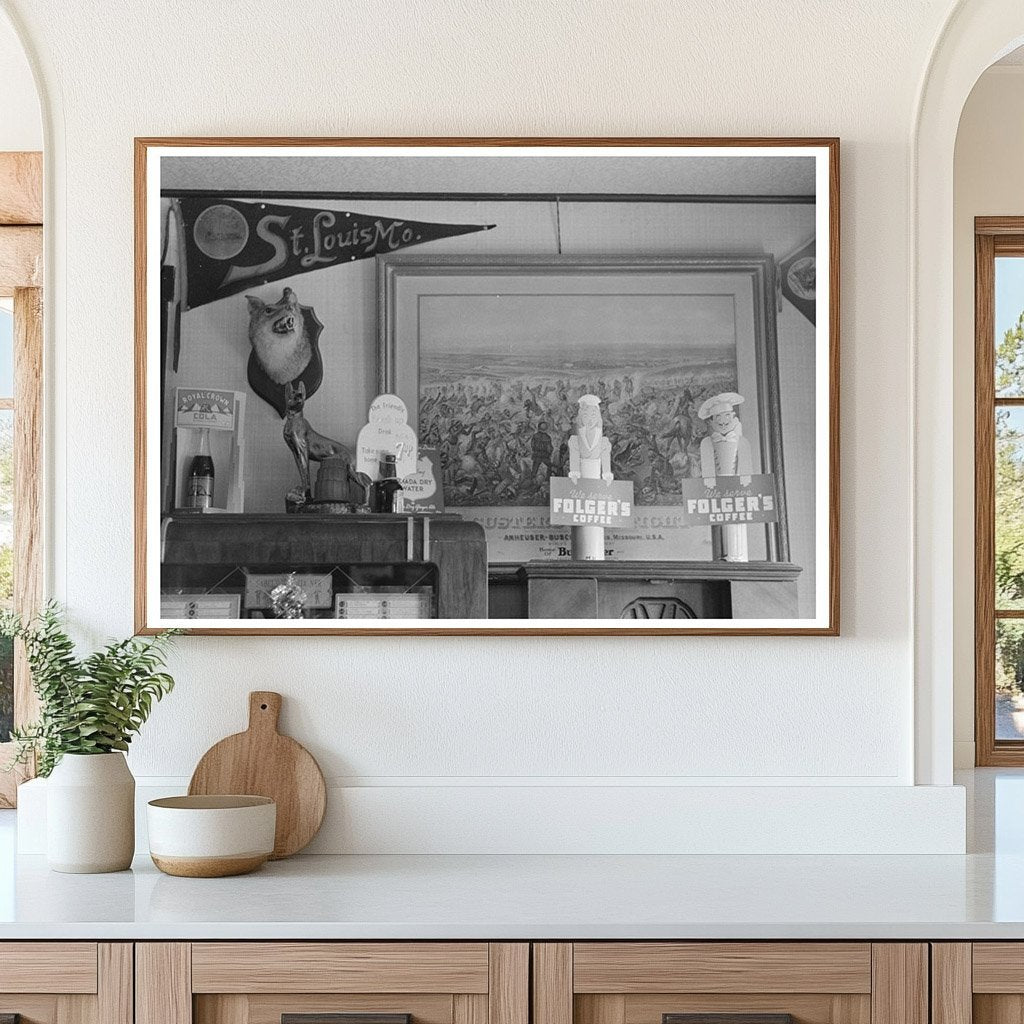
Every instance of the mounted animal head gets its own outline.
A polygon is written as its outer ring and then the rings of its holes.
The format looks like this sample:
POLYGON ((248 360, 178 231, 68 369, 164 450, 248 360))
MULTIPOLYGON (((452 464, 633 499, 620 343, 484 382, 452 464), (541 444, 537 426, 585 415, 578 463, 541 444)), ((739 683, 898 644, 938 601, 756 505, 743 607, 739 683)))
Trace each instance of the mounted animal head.
POLYGON ((254 336, 267 331, 280 336, 288 335, 303 330, 302 317, 297 298, 293 290, 285 287, 281 301, 274 304, 268 304, 256 296, 246 295, 250 317, 250 325, 249 330, 250 340, 254 342, 254 336))
POLYGON ((247 367, 247 375, 250 386, 257 395, 273 407, 282 418, 286 415, 285 384, 302 381, 307 399, 315 394, 322 382, 323 365, 319 349, 319 337, 323 328, 312 307, 301 305, 295 292, 286 286, 279 302, 272 302, 254 295, 246 296, 248 319, 248 337, 251 347, 247 367))

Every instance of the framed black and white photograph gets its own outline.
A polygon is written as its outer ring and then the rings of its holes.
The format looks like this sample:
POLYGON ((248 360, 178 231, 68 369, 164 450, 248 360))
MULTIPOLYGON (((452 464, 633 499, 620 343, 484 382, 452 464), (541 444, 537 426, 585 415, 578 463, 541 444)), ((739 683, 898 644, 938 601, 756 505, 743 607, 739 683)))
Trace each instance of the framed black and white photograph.
POLYGON ((351 140, 139 139, 137 143, 137 625, 141 632, 176 626, 202 632, 469 633, 838 633, 838 140, 351 140))

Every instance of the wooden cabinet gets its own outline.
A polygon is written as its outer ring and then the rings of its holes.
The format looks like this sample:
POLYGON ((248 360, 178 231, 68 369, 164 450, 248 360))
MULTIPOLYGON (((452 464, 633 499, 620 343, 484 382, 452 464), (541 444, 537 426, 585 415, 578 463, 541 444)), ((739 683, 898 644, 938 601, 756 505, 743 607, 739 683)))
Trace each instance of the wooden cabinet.
POLYGON ((1020 1024, 1024 1019, 1024 942, 991 942, 955 943, 932 943, 931 948, 932 1001, 932 1024, 1020 1024))
MULTIPOLYGON (((330 578, 331 598, 363 588, 429 588, 436 618, 487 618, 487 549, 482 526, 455 515, 393 515, 225 514, 213 515, 180 514, 165 518, 161 578, 163 593, 194 592, 240 594, 243 602, 249 573, 307 573, 330 578)), ((334 599, 327 607, 307 610, 309 620, 334 618, 334 599)), ((242 610, 255 629, 264 611, 242 610)))
POLYGON ((1020 1024, 1024 1019, 1024 943, 715 942, 256 942, 24 942, 0 943, 0 1016, 19 1014, 22 1024, 1020 1024))
POLYGON ((629 942, 539 943, 533 946, 533 1024, 787 1024, 787 1014, 794 1024, 928 1024, 928 947, 923 943, 629 942), (735 1015, 708 1020, 707 1015, 735 1015))
POLYGON ((974 943, 937 943, 932 945, 933 1009, 933 1024, 1017 1024, 1024 1019, 1024 942, 978 942, 974 943))
POLYGON ((802 569, 787 562, 757 561, 746 562, 708 561, 680 562, 632 561, 537 561, 517 565, 491 564, 489 574, 490 618, 723 618, 762 617, 792 618, 797 616, 797 581, 802 569))
POLYGON ((9 1017, 23 1024, 132 1024, 132 943, 59 942, 0 942, 0 1019, 9 1017))
POLYGON ((223 942, 217 943, 140 943, 136 951, 137 987, 136 1024, 281 1024, 284 1015, 290 1024, 400 1024, 410 1014, 410 1024, 529 1024, 529 946, 525 943, 447 942, 358 943, 223 942), (359 1015, 331 1019, 332 1014, 359 1015))

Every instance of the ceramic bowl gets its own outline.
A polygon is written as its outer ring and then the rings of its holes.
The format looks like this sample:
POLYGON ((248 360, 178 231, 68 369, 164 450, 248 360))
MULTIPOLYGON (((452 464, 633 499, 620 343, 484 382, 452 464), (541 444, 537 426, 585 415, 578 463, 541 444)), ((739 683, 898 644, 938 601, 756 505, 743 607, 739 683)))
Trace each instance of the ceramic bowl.
POLYGON ((147 815, 151 857, 155 865, 166 874, 188 877, 223 877, 247 873, 261 866, 273 852, 275 838, 276 804, 268 797, 241 795, 206 795, 161 798, 148 802, 147 815))

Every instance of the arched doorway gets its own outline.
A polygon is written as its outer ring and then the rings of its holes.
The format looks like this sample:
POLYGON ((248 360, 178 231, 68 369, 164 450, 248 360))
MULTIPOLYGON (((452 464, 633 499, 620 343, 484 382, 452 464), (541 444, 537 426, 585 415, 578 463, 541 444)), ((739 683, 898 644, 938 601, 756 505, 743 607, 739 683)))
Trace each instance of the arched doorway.
POLYGON ((916 754, 915 773, 917 783, 943 785, 952 782, 954 647, 964 641, 965 627, 954 615, 954 597, 963 586, 973 591, 973 577, 964 580, 955 539, 953 391, 954 369, 954 241, 953 218, 954 150, 961 114, 975 82, 996 59, 1024 42, 1024 9, 1017 0, 964 0, 953 10, 939 37, 923 79, 911 144, 912 209, 911 213, 912 319, 915 395, 914 521, 916 754))

